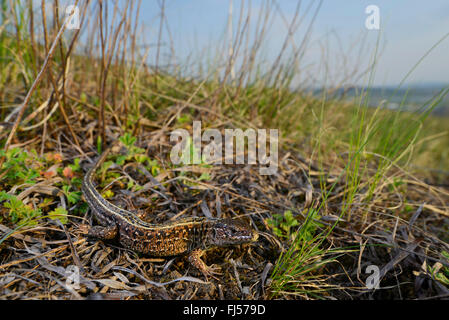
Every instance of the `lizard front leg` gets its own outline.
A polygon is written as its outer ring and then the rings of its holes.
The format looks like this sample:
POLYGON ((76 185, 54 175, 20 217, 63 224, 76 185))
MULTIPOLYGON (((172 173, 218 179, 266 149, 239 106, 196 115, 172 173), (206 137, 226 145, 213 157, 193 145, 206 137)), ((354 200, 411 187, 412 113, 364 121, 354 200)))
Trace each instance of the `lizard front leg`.
POLYGON ((215 275, 219 275, 222 273, 215 272, 220 268, 216 268, 207 266, 201 258, 205 251, 200 249, 195 249, 197 250, 194 250, 189 254, 188 261, 204 275, 207 281, 209 276, 213 277, 214 279, 218 280, 218 279, 215 275))

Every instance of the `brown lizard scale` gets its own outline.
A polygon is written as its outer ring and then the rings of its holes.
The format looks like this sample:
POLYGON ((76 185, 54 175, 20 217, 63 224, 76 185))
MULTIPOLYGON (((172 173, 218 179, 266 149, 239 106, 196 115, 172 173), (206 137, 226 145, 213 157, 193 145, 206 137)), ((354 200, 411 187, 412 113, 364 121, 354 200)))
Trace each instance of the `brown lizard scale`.
POLYGON ((198 261, 202 250, 217 246, 224 246, 248 243, 257 239, 257 234, 251 229, 235 220, 200 217, 192 217, 169 222, 162 224, 151 224, 142 220, 134 213, 116 206, 104 199, 96 189, 93 181, 95 172, 104 162, 111 149, 107 149, 99 158, 95 164, 86 174, 83 180, 82 189, 84 196, 100 226, 91 227, 88 235, 107 240, 117 238, 124 247, 146 254, 159 257, 174 256, 189 253, 196 253, 198 259, 193 259, 195 266, 202 269, 204 264, 198 261))

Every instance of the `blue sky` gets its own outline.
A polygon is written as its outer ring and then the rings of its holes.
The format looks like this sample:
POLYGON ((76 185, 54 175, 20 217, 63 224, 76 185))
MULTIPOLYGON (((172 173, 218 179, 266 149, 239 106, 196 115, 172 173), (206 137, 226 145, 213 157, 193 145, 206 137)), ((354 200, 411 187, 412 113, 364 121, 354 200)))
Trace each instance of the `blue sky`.
MULTIPOLYGON (((421 57, 449 31, 449 0, 424 1, 420 0, 324 0, 317 16, 303 62, 305 70, 302 77, 315 77, 321 81, 338 81, 344 74, 343 68, 349 73, 360 62, 357 57, 365 64, 369 62, 380 32, 365 29, 366 14, 364 9, 369 5, 377 5, 380 10, 381 32, 381 55, 376 69, 374 85, 397 85, 421 57), (326 48, 328 68, 325 78, 322 58, 323 48, 326 48), (358 56, 360 45, 363 38, 365 39, 365 50, 362 55, 358 56)), ((165 0, 166 14, 176 56, 180 61, 190 55, 202 55, 200 59, 213 54, 226 43, 226 35, 229 4, 230 0, 165 0)), ((415 69, 406 83, 449 82, 449 36, 415 69)), ((160 0, 143 0, 139 17, 145 21, 146 29, 142 35, 146 43, 156 44, 159 24, 160 0)), ((264 56, 269 60, 277 56, 287 31, 279 12, 275 11, 273 18, 269 22, 270 30, 263 44, 264 56)), ((305 16, 304 22, 294 36, 295 42, 299 45, 318 1, 302 0, 300 15, 304 14, 307 7, 312 4, 312 11, 305 16)), ((298 1, 288 0, 278 0, 276 3, 287 20, 292 18, 298 1)), ((252 26, 254 27, 258 10, 266 1, 253 0, 244 2, 245 11, 251 3, 252 26)), ((241 2, 233 0, 234 29, 237 23, 241 2)), ((169 43, 168 32, 165 28, 162 36, 164 43, 169 43)), ((362 78, 357 84, 367 83, 367 78, 362 78)))

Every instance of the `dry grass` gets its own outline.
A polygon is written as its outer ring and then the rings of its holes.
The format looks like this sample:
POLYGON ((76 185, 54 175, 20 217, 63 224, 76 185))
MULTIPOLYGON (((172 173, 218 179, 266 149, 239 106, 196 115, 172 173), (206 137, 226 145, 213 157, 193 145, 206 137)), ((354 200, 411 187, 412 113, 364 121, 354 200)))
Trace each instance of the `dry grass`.
MULTIPOLYGON (((64 26, 62 18, 57 16, 58 1, 34 9, 30 0, 14 6, 3 0, 0 33, 1 76, 0 85, 0 140, 2 144, 0 183, 3 200, 0 210, 0 297, 4 299, 248 299, 295 298, 387 299, 448 297, 449 192, 446 173, 432 170, 424 164, 431 163, 435 170, 449 159, 442 147, 448 136, 442 120, 418 115, 371 109, 325 97, 319 98, 290 88, 309 37, 308 31, 301 45, 297 45, 288 34, 277 61, 284 61, 288 47, 293 58, 286 64, 276 63, 259 75, 257 58, 274 8, 268 4, 260 10, 254 38, 248 37, 249 14, 242 9, 224 60, 203 74, 199 66, 192 78, 182 76, 181 66, 160 67, 162 30, 168 26, 162 2, 156 53, 158 64, 153 68, 144 63, 149 51, 137 50, 139 23, 135 18, 141 4, 127 1, 120 9, 115 2, 90 3, 79 1, 83 28, 90 34, 80 47, 78 31, 71 31, 69 39, 60 42, 64 26), (143 149, 123 163, 114 158, 98 179, 108 200, 139 213, 145 219, 158 222, 186 215, 217 215, 247 220, 260 234, 258 243, 239 247, 213 250, 206 255, 206 263, 219 266, 224 276, 208 283, 188 265, 186 258, 159 259, 138 255, 115 244, 86 239, 84 229, 92 221, 85 202, 79 198, 79 180, 91 162, 105 146, 125 135, 138 137, 135 145, 143 149), (177 128, 190 129, 193 120, 202 120, 202 128, 279 128, 281 133, 278 174, 261 176, 257 167, 244 165, 177 167, 170 162, 170 132, 177 128), (381 290, 368 290, 365 283, 369 264, 380 268, 381 290), (66 285, 68 266, 79 266, 81 281, 78 290, 66 285), (65 213, 58 220, 55 215, 56 208, 63 208, 65 213), (438 124, 427 129, 428 122, 438 124)), ((293 34, 299 27, 300 7, 292 20, 285 23, 293 34)), ((314 16, 320 6, 307 8, 306 13, 314 16)), ((361 69, 350 72, 357 78, 367 71, 361 69)))

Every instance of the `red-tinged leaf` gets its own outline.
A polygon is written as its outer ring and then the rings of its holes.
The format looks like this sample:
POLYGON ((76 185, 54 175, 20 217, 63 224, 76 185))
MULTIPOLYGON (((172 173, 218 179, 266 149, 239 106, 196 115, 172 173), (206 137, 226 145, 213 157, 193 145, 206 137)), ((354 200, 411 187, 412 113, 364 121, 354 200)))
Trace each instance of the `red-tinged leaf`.
POLYGON ((74 177, 74 173, 70 167, 65 167, 63 170, 63 176, 70 179, 74 177))
POLYGON ((44 178, 49 179, 56 176, 57 174, 57 165, 53 165, 46 171, 41 172, 41 174, 44 178))

